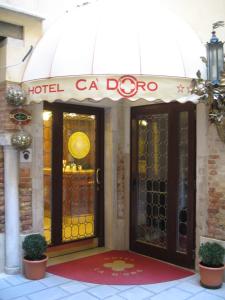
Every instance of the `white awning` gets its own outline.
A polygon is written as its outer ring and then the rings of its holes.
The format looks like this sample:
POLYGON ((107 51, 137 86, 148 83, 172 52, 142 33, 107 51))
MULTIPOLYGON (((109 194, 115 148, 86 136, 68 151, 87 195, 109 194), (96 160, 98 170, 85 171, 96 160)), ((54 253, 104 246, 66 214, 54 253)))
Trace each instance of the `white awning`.
POLYGON ((101 76, 85 76, 57 77, 49 79, 31 81, 23 83, 23 88, 27 91, 28 97, 30 102, 39 102, 45 100, 51 102, 53 102, 58 99, 65 101, 73 99, 80 101, 91 99, 98 101, 107 98, 116 101, 123 98, 133 101, 140 99, 144 99, 150 101, 161 99, 165 102, 176 100, 182 103, 189 101, 196 103, 198 98, 196 95, 190 95, 191 81, 190 79, 186 78, 151 76, 138 75, 136 76, 132 75, 115 76, 117 75, 101 76))
POLYGON ((131 100, 144 99, 149 100, 160 99, 164 101, 178 100, 182 102, 187 101, 192 101, 194 97, 190 94, 190 86, 191 78, 195 78, 196 70, 200 69, 204 77, 204 67, 199 56, 205 56, 205 50, 195 32, 182 20, 169 11, 157 4, 155 0, 103 0, 82 7, 78 7, 68 13, 46 32, 38 44, 28 63, 23 79, 23 88, 28 91, 28 100, 38 102, 44 100, 52 102, 58 99, 65 101, 72 99, 80 100, 91 99, 98 101, 105 98, 116 100, 127 97, 131 100))

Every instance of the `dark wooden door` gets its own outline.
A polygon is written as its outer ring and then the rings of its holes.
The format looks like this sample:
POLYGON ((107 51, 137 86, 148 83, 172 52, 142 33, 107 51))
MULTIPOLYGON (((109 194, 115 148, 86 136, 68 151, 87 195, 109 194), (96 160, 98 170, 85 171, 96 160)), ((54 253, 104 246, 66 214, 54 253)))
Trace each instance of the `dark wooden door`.
POLYGON ((131 185, 130 246, 131 250, 153 257, 188 267, 194 267, 195 229, 195 107, 192 103, 184 104, 173 103, 169 104, 151 105, 131 108, 131 185))
POLYGON ((104 245, 104 176, 103 172, 104 168, 104 110, 100 108, 57 103, 52 104, 44 103, 44 114, 49 117, 44 118, 44 201, 45 205, 44 210, 44 229, 45 235, 50 245, 58 245, 63 243, 81 241, 87 239, 96 239, 99 246, 104 245))

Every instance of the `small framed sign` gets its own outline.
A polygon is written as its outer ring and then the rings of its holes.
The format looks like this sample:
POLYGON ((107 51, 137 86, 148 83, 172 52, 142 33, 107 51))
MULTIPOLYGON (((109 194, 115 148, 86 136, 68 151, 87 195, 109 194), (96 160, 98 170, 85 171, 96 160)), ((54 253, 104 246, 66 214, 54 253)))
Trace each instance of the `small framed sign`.
POLYGON ((11 111, 9 115, 10 120, 15 124, 20 125, 26 125, 31 121, 32 117, 30 112, 24 109, 15 109, 11 111))

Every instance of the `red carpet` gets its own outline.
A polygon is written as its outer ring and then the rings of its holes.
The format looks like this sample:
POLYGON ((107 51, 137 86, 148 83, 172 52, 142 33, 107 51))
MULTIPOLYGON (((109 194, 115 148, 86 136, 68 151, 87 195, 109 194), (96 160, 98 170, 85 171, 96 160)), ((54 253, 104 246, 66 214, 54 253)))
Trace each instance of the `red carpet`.
POLYGON ((48 272, 71 279, 81 281, 102 284, 111 284, 115 285, 122 284, 126 285, 139 284, 147 284, 164 282, 183 278, 194 274, 193 272, 159 261, 137 254, 126 251, 119 251, 115 250, 95 255, 52 266, 47 268, 48 272))

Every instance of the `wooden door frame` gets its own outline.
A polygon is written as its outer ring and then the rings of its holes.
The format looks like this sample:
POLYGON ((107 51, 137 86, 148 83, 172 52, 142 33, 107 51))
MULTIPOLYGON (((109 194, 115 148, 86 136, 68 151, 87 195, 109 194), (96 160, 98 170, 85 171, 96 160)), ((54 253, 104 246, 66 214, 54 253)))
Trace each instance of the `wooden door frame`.
MULTIPOLYGON (((168 104, 160 104, 140 106, 131 108, 131 127, 130 138, 131 142, 130 157, 131 174, 130 179, 130 185, 131 189, 130 196, 130 249, 147 255, 151 255, 159 259, 171 262, 188 267, 194 267, 195 232, 195 202, 196 192, 195 188, 196 172, 196 128, 195 105, 191 103, 181 104, 175 102, 168 104), (136 211, 135 206, 137 203, 137 196, 135 192, 137 184, 137 159, 138 144, 136 139, 138 135, 138 125, 136 119, 137 116, 148 112, 152 114, 157 113, 168 113, 168 189, 167 193, 169 206, 168 207, 167 215, 174 215, 177 208, 175 201, 171 201, 171 199, 178 199, 178 162, 176 170, 174 167, 174 161, 176 161, 178 153, 178 126, 176 126, 178 119, 178 113, 183 111, 188 111, 188 129, 188 149, 189 153, 188 162, 189 167, 188 172, 188 186, 191 187, 188 191, 188 208, 191 213, 188 217, 190 226, 188 226, 188 231, 187 235, 188 239, 188 253, 186 256, 174 250, 176 243, 176 235, 174 234, 168 237, 168 249, 163 249, 159 247, 150 247, 151 251, 149 253, 149 245, 142 243, 135 242, 136 216, 136 211), (176 188, 173 186, 176 181, 176 188)), ((176 232, 177 228, 177 221, 170 221, 168 217, 168 223, 167 232, 176 232)))
MULTIPOLYGON (((61 231, 62 223, 62 166, 63 144, 63 112, 74 112, 78 114, 90 114, 96 115, 96 170, 98 167, 101 171, 99 175, 100 179, 99 192, 96 188, 95 195, 96 201, 95 236, 86 239, 98 237, 98 246, 100 247, 104 246, 104 108, 99 108, 72 104, 44 102, 43 110, 49 110, 53 112, 52 137, 52 169, 51 186, 52 190, 51 205, 51 218, 55 221, 53 231, 51 228, 52 236, 52 242, 53 246, 71 242, 62 242, 62 229, 61 231), (58 137, 55 140, 54 137, 58 137)), ((75 241, 70 241, 74 243, 75 241)))

